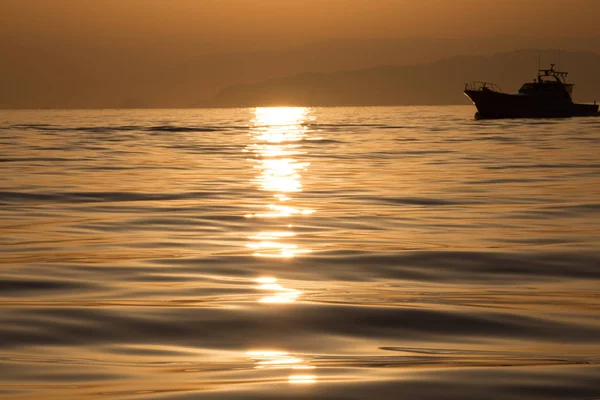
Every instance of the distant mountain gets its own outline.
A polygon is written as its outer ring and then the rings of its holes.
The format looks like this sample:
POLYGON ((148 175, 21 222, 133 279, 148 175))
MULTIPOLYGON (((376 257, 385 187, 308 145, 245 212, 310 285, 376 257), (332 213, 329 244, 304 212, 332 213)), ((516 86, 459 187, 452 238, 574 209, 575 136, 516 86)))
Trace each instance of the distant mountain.
MULTIPOLYGON (((161 99, 175 99, 191 103, 195 106, 205 105, 206 100, 215 95, 219 89, 238 84, 256 83, 267 79, 311 72, 324 73, 346 70, 370 68, 384 65, 411 66, 429 63, 460 54, 479 55, 490 55, 501 52, 509 52, 525 48, 542 49, 542 62, 548 63, 554 60, 557 49, 568 51, 588 51, 600 53, 600 36, 581 38, 545 38, 510 36, 500 36, 483 38, 422 38, 331 39, 277 50, 234 53, 202 54, 164 70, 160 75, 177 77, 175 82, 167 81, 161 93, 161 99)), ((537 66, 537 53, 535 58, 537 66)))
MULTIPOLYGON (((524 81, 532 80, 537 74, 539 50, 522 50, 496 54, 491 56, 455 56, 431 63, 409 66, 388 66, 323 73, 305 73, 270 79, 258 83, 232 86, 220 91, 209 105, 220 107, 242 107, 283 105, 322 106, 469 104, 462 92, 465 82, 486 81, 497 83, 507 92, 516 91, 524 81)), ((570 72, 569 81, 576 84, 574 95, 575 101, 588 102, 600 99, 600 54, 588 52, 560 52, 561 68, 570 72)), ((547 67, 549 62, 541 66, 547 67)))
MULTIPOLYGON (((274 78, 291 76, 310 72, 328 74, 341 71, 375 68, 382 65, 413 66, 427 64, 459 54, 486 55, 517 50, 521 48, 550 49, 542 53, 542 62, 547 64, 556 57, 553 49, 600 52, 600 36, 572 38, 544 38, 504 36, 481 38, 428 38, 332 39, 279 49, 259 51, 210 53, 192 52, 145 52, 128 43, 113 47, 84 49, 66 47, 53 50, 38 46, 2 48, 0 39, 0 49, 5 56, 0 66, 0 108, 114 108, 137 107, 199 107, 209 105, 220 90, 234 85, 255 84, 274 78)), ((537 68, 537 52, 527 65, 534 64, 533 69, 537 68)))

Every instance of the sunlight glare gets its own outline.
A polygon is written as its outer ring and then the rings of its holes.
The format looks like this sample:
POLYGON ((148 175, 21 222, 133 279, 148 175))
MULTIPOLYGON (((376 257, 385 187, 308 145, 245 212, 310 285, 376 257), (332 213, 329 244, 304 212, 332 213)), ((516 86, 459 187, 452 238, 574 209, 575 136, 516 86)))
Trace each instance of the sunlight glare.
POLYGON ((315 375, 293 375, 289 376, 288 381, 291 384, 313 384, 317 382, 317 376, 315 375))
MULTIPOLYGON (((254 126, 251 135, 253 139, 252 143, 247 146, 246 150, 254 154, 254 158, 249 160, 255 164, 254 168, 259 171, 254 180, 255 184, 263 191, 274 193, 272 203, 265 204, 266 211, 246 214, 245 218, 266 218, 270 219, 287 218, 297 216, 308 216, 315 212, 311 209, 303 209, 293 205, 292 193, 298 193, 303 191, 302 174, 308 170, 310 163, 297 161, 296 157, 306 154, 301 151, 301 142, 305 139, 307 128, 305 124, 309 120, 308 115, 309 109, 298 107, 277 107, 273 108, 255 108, 255 117, 252 122, 254 126), (286 202, 285 206, 280 203, 286 202)), ((283 243, 296 235, 292 232, 261 232, 247 237, 252 241, 245 246, 254 251, 253 255, 259 257, 291 258, 297 255, 310 252, 310 250, 300 249, 296 243, 283 243)), ((284 298, 279 296, 277 302, 290 302, 289 296, 284 298)))
POLYGON ((299 297, 304 293, 299 290, 287 288, 277 282, 277 278, 258 278, 253 281, 260 284, 254 289, 271 292, 270 294, 262 297, 258 300, 259 303, 280 304, 287 304, 296 302, 299 297))
POLYGON ((307 108, 299 107, 260 107, 255 109, 255 119, 254 121, 257 126, 277 126, 297 124, 301 123, 305 121, 308 110, 307 108))
MULTIPOLYGON (((307 361, 299 357, 291 355, 287 352, 267 350, 259 350, 255 351, 250 351, 246 352, 246 356, 250 358, 255 364, 254 369, 287 369, 295 371, 300 370, 315 370, 316 366, 312 365, 307 361)), ((293 374, 288 376, 287 383, 294 384, 312 384, 317 383, 318 376, 311 374, 293 374)))

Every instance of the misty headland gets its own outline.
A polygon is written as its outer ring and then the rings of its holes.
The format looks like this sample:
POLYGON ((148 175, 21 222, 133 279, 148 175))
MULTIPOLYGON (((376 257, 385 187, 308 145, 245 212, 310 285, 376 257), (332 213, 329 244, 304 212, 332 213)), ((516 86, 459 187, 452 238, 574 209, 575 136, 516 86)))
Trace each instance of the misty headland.
MULTIPOLYGON (((253 84, 232 86, 220 91, 213 101, 207 102, 207 106, 239 107, 288 105, 293 106, 383 106, 406 105, 453 105, 466 103, 460 89, 465 82, 479 80, 497 83, 507 92, 516 91, 528 76, 535 77, 536 70, 535 63, 541 50, 523 50, 496 54, 491 56, 455 56, 431 63, 407 66, 386 66, 326 73, 306 73, 271 79, 253 84)), ((600 98, 600 79, 596 76, 600 68, 600 53, 566 52, 561 55, 568 60, 567 67, 577 72, 572 74, 573 81, 580 82, 574 95, 586 103, 600 98)))
POLYGON ((331 39, 269 50, 195 53, 191 52, 156 55, 140 54, 139 50, 122 48, 100 49, 84 57, 64 47, 62 56, 47 58, 42 49, 32 50, 27 55, 44 58, 44 70, 34 63, 27 62, 17 53, 1 67, 0 82, 4 89, 0 94, 0 108, 195 108, 202 107, 309 106, 431 105, 469 104, 469 100, 462 94, 463 83, 478 80, 495 82, 506 92, 515 92, 522 83, 535 77, 538 66, 545 67, 560 60, 560 67, 570 73, 569 81, 575 84, 574 99, 581 102, 600 100, 600 37, 547 38, 499 36, 486 38, 446 39, 425 38, 331 39))

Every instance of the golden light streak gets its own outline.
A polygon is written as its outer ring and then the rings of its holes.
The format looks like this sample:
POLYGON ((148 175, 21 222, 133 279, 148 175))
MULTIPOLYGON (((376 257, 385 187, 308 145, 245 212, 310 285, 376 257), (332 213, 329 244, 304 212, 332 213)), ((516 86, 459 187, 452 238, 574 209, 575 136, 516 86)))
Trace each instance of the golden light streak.
POLYGON ((254 280, 254 282, 267 284, 269 283, 273 283, 277 282, 277 279, 272 277, 262 277, 254 280))
POLYGON ((259 285, 255 287, 257 290, 273 292, 268 295, 261 297, 257 302, 264 303, 278 304, 287 303, 293 303, 304 293, 299 290, 287 288, 277 282, 277 278, 265 277, 262 278, 258 278, 254 280, 255 283, 259 283, 259 285))
MULTIPOLYGON (((289 369, 293 371, 302 370, 315 370, 316 366, 310 365, 310 363, 301 358, 282 351, 264 350, 258 350, 254 351, 249 351, 245 353, 255 364, 254 369, 289 369)), ((296 373, 288 376, 288 383, 293 384, 312 384, 317 383, 318 379, 317 375, 313 374, 300 374, 296 373)))
MULTIPOLYGON (((316 210, 299 207, 293 204, 292 193, 302 192, 303 186, 301 181, 303 173, 307 172, 310 162, 299 162, 295 157, 302 155, 301 143, 306 137, 307 108, 282 107, 280 108, 256 108, 253 122, 252 143, 246 147, 246 151, 254 154, 255 158, 250 160, 256 164, 254 168, 259 171, 254 181, 260 190, 273 193, 274 202, 265 205, 266 211, 246 214, 245 218, 253 218, 276 219, 312 215, 316 210)), ((258 257, 291 258, 301 254, 310 253, 309 249, 300 249, 298 244, 288 242, 295 236, 295 232, 285 231, 278 232, 266 231, 249 236, 250 242, 245 246, 254 251, 253 255, 258 257)), ((290 297, 277 296, 277 301, 274 297, 270 302, 291 302, 290 297)))
POLYGON ((288 382, 291 384, 313 384, 317 382, 317 376, 315 375, 292 375, 288 377, 288 382))

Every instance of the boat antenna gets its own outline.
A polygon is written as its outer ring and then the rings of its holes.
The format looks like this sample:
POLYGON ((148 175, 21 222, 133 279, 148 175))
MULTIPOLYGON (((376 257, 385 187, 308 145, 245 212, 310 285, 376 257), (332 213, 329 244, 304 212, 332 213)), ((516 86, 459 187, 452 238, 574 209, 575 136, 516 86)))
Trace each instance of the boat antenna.
POLYGON ((539 49, 538 50, 538 70, 540 70, 541 62, 541 53, 539 49))

